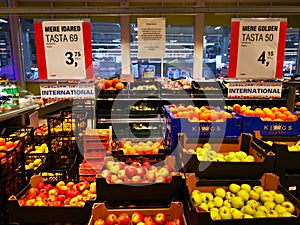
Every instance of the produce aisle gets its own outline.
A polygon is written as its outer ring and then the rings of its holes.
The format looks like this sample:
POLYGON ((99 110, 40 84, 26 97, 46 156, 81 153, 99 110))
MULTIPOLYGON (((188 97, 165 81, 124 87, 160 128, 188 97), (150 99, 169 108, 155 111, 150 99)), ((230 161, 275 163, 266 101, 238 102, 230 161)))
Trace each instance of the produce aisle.
MULTIPOLYGON (((127 225, 131 224, 148 225, 176 225, 228 223, 239 224, 300 224, 299 179, 299 114, 292 112, 284 105, 272 106, 273 100, 258 99, 255 106, 242 105, 236 102, 248 102, 241 99, 227 101, 225 96, 226 107, 207 105, 208 94, 214 103, 221 102, 220 94, 216 96, 207 92, 200 93, 202 83, 198 83, 200 88, 196 89, 191 85, 189 90, 169 91, 168 97, 161 95, 168 92, 160 88, 150 97, 145 95, 139 100, 134 101, 131 95, 143 94, 130 89, 130 84, 124 86, 120 97, 113 92, 100 92, 95 103, 95 115, 88 110, 93 107, 87 101, 83 101, 87 108, 73 107, 42 119, 38 128, 26 127, 4 128, 1 133, 1 224, 82 224, 127 225), (109 101, 107 94, 124 105, 118 104, 120 111, 114 108, 119 113, 116 119, 118 126, 114 126, 114 118, 109 118, 108 112, 113 110, 98 106, 109 106, 103 102, 109 101), (189 96, 191 104, 187 104, 186 96, 189 96), (90 126, 92 118, 96 127, 90 126)), ((274 99, 276 103, 284 100, 274 99)), ((146 86, 152 84, 145 82, 146 86)))

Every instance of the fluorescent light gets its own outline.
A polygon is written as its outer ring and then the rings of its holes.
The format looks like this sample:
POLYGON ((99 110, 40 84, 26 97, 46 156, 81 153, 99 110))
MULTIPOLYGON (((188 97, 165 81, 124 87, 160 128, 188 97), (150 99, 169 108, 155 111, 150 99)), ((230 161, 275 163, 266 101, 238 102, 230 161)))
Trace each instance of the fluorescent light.
POLYGON ((213 29, 218 30, 222 27, 218 26, 213 29))
POLYGON ((134 31, 138 31, 138 27, 134 27, 134 31))
POLYGON ((178 41, 176 40, 170 40, 171 43, 176 43, 178 41))
POLYGON ((8 21, 3 19, 0 19, 0 23, 8 23, 8 21))

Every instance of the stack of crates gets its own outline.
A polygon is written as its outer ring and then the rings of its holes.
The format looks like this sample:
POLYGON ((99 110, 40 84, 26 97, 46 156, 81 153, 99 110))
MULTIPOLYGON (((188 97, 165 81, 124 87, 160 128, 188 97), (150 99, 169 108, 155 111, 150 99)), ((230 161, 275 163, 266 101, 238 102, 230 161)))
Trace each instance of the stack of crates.
POLYGON ((2 132, 0 136, 0 160, 1 164, 0 171, 0 224, 8 224, 8 213, 7 202, 9 197, 14 194, 18 193, 21 189, 25 187, 26 183, 25 170, 25 155, 24 151, 25 147, 29 144, 32 132, 32 128, 28 127, 29 128, 5 128, 2 132))
POLYGON ((93 129, 87 128, 83 135, 84 156, 84 160, 81 164, 79 173, 80 175, 80 180, 95 180, 96 174, 100 174, 102 167, 104 163, 104 159, 108 153, 111 153, 112 149, 111 150, 112 142, 112 128, 111 126, 107 129, 93 129))

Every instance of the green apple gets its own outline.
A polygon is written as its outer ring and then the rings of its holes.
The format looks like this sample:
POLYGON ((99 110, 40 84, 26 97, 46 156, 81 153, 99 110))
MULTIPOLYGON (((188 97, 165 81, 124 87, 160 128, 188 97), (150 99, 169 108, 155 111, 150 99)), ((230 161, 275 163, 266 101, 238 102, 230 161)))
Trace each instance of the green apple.
POLYGON ((201 194, 195 194, 191 196, 191 198, 193 202, 193 203, 195 206, 199 206, 202 202, 202 199, 201 194))
POLYGON ((225 195, 225 199, 227 200, 231 200, 232 198, 236 196, 235 194, 230 191, 227 191, 225 195))
POLYGON ((231 208, 231 201, 226 199, 223 201, 223 205, 228 207, 231 208))
POLYGON ((287 212, 287 209, 281 205, 279 203, 277 206, 276 204, 275 210, 279 215, 285 212, 287 212))
POLYGON ((235 152, 235 157, 236 157, 242 161, 247 155, 246 153, 242 151, 237 151, 239 152, 235 152))
POLYGON ((226 207, 227 206, 223 206, 219 208, 219 213, 221 217, 221 219, 232 219, 232 216, 230 208, 226 207))
POLYGON ((274 196, 275 193, 276 195, 276 191, 274 190, 269 190, 270 194, 274 196))
POLYGON ((232 198, 231 203, 232 207, 238 209, 242 208, 244 206, 244 202, 243 198, 239 197, 240 196, 236 196, 232 198))
POLYGON ((223 188, 216 188, 214 191, 214 195, 219 197, 224 198, 226 193, 225 189, 223 188))
POLYGON ((225 159, 224 158, 216 157, 213 159, 213 161, 218 162, 225 162, 225 159))
POLYGON ((252 187, 248 184, 244 183, 242 184, 241 185, 241 190, 245 190, 248 194, 250 192, 251 188, 252 187))
POLYGON ((204 149, 211 150, 212 148, 210 143, 204 143, 203 146, 204 149))
POLYGON ((231 183, 229 186, 229 191, 233 192, 231 193, 236 193, 240 191, 241 188, 240 185, 239 185, 235 183, 231 183))
POLYGON ((260 197, 260 194, 254 190, 250 190, 249 193, 249 198, 254 200, 258 201, 260 197))
POLYGON ((244 162, 254 162, 255 160, 254 156, 250 155, 249 155, 245 157, 243 161, 244 162))
POLYGON ((215 211, 217 210, 211 210, 210 212, 210 216, 213 221, 217 220, 221 220, 221 217, 218 211, 219 210, 215 211))
POLYGON ((269 211, 268 210, 265 206, 261 205, 257 207, 256 210, 257 211, 263 211, 265 214, 269 211))
POLYGON ((229 152, 228 154, 224 156, 225 161, 230 162, 233 158, 237 158, 235 156, 235 153, 233 152, 229 152))
POLYGON ((206 211, 209 211, 207 203, 203 202, 198 206, 201 208, 206 211))
POLYGON ((279 217, 292 217, 293 215, 289 212, 285 211, 287 212, 284 212, 280 214, 279 213, 279 217))
POLYGON ((235 157, 231 159, 230 162, 241 162, 241 160, 239 158, 235 157))
POLYGON ((205 192, 206 193, 202 192, 201 195, 202 201, 206 203, 211 202, 213 199, 213 195, 211 193, 205 192))
POLYGON ((291 213, 292 215, 295 211, 295 205, 294 207, 293 203, 286 201, 281 204, 281 205, 287 209, 287 211, 291 213))
POLYGON ((197 147, 195 152, 197 153, 195 154, 202 155, 204 154, 204 149, 200 147, 197 147))
POLYGON ((264 211, 258 210, 260 211, 256 211, 253 216, 255 218, 266 218, 266 213, 264 211))
POLYGON ((274 198, 274 202, 277 204, 282 204, 285 200, 285 196, 283 194, 279 193, 275 193, 273 196, 274 198))
POLYGON ((262 186, 257 185, 252 188, 255 192, 259 193, 259 194, 263 192, 264 190, 262 187, 262 186))
POLYGON ((244 217, 242 218, 247 219, 249 219, 252 218, 250 219, 255 218, 253 216, 248 214, 244 214, 244 217))
POLYGON ((208 209, 210 210, 215 207, 215 205, 214 201, 211 201, 207 203, 208 209))
POLYGON ((196 189, 194 189, 191 194, 191 196, 196 195, 200 195, 201 194, 200 190, 196 189))
POLYGON ((255 200, 251 199, 247 201, 246 204, 251 206, 251 207, 256 209, 260 204, 261 203, 255 200))
POLYGON ((254 215, 256 211, 256 209, 250 205, 245 205, 244 207, 244 211, 243 209, 244 213, 251 215, 254 215))
POLYGON ((266 201, 274 201, 273 195, 268 191, 264 191, 260 193, 260 200, 264 203, 266 201))
POLYGON ((208 155, 208 158, 212 160, 216 157, 217 153, 215 151, 211 150, 212 151, 209 151, 207 155, 208 155))
POLYGON ((220 208, 223 204, 223 198, 222 198, 218 196, 216 196, 215 198, 214 196, 213 202, 215 206, 215 207, 220 208))
POLYGON ((274 210, 272 210, 274 209, 270 210, 266 213, 267 217, 271 218, 276 217, 278 217, 278 213, 274 210))
POLYGON ((268 201, 270 200, 264 202, 264 206, 269 210, 271 210, 275 209, 276 205, 276 203, 272 201, 268 201))
POLYGON ((204 161, 203 155, 198 155, 197 153, 197 160, 200 161, 204 161))
POLYGON ((244 201, 247 201, 249 199, 249 195, 247 191, 240 189, 242 190, 238 191, 237 196, 241 197, 244 201))
POLYGON ((233 220, 234 219, 242 219, 244 214, 239 210, 234 208, 231 208, 231 212, 233 220))

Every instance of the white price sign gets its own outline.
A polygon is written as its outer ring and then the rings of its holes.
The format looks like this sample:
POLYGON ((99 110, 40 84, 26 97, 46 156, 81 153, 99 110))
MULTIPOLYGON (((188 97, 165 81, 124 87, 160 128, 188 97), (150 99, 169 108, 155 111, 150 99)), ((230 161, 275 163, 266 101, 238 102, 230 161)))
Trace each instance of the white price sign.
POLYGON ((38 61, 39 77, 41 79, 53 79, 57 80, 64 79, 70 80, 71 79, 81 79, 92 78, 90 71, 92 71, 91 41, 90 36, 90 23, 79 20, 74 21, 51 21, 35 22, 35 31, 38 61))
POLYGON ((234 78, 259 79, 282 78, 284 54, 286 31, 287 24, 286 19, 277 19, 271 18, 265 19, 253 18, 251 19, 233 19, 232 24, 230 52, 230 60, 228 77, 234 78))

